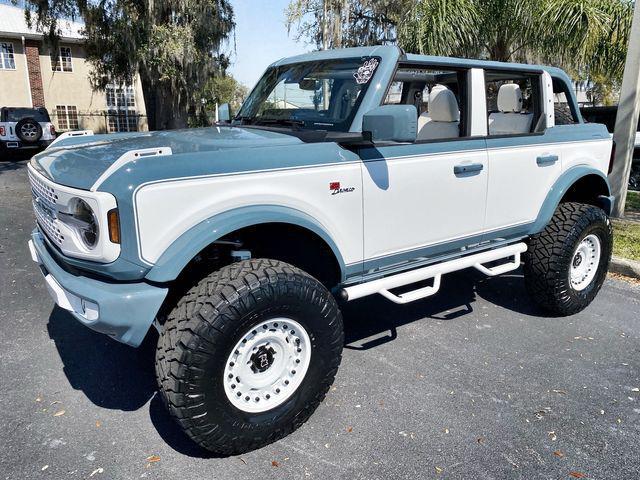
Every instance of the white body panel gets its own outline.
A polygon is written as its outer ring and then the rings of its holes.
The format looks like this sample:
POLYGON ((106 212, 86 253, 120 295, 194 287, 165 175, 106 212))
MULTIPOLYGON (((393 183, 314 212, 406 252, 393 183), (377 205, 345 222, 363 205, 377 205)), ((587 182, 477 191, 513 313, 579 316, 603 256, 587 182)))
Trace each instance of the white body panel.
POLYGON ((361 163, 345 164, 230 175, 214 176, 147 184, 140 187, 135 195, 135 208, 139 234, 139 245, 141 256, 147 262, 154 263, 177 238, 192 227, 218 214, 242 207, 264 205, 276 205, 291 208, 305 213, 313 218, 333 239, 340 251, 346 264, 362 261, 362 204, 361 163), (340 182, 342 188, 354 187, 353 191, 333 195, 329 187, 330 182, 340 182))
MULTIPOLYGON (((0 126, 5 126, 5 135, 0 135, 0 141, 6 141, 11 142, 18 141, 22 142, 16 134, 15 127, 18 122, 0 122, 0 126)), ((52 124, 49 122, 38 122, 42 130, 42 137, 38 140, 52 140, 56 137, 51 132, 51 128, 52 124)))
MULTIPOLYGON (((434 154, 408 157, 389 158, 385 160, 367 162, 363 172, 364 214, 364 253, 366 259, 384 256, 448 241, 482 232, 483 226, 487 184, 486 151, 482 149, 476 151, 434 154), (454 165, 473 164, 482 164, 484 168, 478 173, 468 176, 455 176, 454 165)), ((386 148, 380 148, 382 154, 386 148)))
POLYGON ((492 140, 488 140, 489 176, 485 230, 490 231, 531 222, 535 220, 544 201, 550 189, 562 172, 561 161, 561 149, 559 144, 492 148, 492 140), (536 158, 552 155, 558 156, 557 161, 539 166, 536 158))

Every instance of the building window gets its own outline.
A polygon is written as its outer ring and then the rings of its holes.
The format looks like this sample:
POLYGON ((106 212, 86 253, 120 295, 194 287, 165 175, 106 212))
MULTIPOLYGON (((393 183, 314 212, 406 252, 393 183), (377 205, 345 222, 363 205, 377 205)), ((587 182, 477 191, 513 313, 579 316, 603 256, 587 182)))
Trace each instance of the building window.
POLYGON ((78 130, 79 128, 77 109, 76 106, 61 106, 56 106, 57 128, 59 131, 78 130))
POLYGON ((15 70, 15 64, 13 44, 9 43, 2 42, 0 45, 0 69, 11 70, 15 70))
POLYGON ((52 71, 72 72, 72 66, 71 47, 60 47, 58 50, 57 55, 52 55, 51 59, 52 71))
POLYGON ((106 89, 107 113, 108 132, 125 132, 138 131, 138 115, 136 109, 135 95, 133 87, 108 86, 106 89))

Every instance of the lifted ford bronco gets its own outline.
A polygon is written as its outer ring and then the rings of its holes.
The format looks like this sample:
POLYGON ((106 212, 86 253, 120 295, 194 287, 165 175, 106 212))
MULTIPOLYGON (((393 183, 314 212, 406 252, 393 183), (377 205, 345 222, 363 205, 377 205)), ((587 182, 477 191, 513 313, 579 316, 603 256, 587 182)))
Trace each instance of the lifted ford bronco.
POLYGON ((132 346, 140 345, 153 324, 158 331, 156 373, 161 395, 172 415, 195 442, 213 451, 230 455, 259 447, 291 433, 309 417, 328 391, 341 361, 343 322, 338 303, 377 293, 400 305, 436 294, 445 273, 471 267, 493 276, 524 266, 524 281, 535 303, 552 314, 562 316, 580 312, 594 299, 604 281, 613 245, 609 216, 612 200, 607 180, 612 143, 605 126, 583 122, 567 75, 558 68, 412 55, 390 46, 317 52, 278 61, 269 67, 231 123, 203 129, 94 136, 85 131, 62 137, 31 161, 29 169, 37 226, 28 245, 57 304, 85 325, 132 346))

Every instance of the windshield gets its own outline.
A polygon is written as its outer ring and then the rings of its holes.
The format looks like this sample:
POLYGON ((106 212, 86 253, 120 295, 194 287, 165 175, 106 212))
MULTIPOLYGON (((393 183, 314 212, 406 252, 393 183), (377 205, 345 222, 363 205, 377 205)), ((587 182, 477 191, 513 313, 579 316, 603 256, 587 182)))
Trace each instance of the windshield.
POLYGON ((262 125, 270 125, 322 130, 348 131, 359 104, 379 63, 378 58, 367 57, 351 59, 325 60, 291 64, 269 68, 254 89, 243 105, 234 123, 262 125))

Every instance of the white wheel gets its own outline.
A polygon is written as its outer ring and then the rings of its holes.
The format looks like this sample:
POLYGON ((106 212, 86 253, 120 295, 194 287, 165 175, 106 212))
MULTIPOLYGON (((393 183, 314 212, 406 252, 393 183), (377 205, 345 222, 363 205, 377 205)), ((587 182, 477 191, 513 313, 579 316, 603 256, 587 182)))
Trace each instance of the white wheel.
POLYGON ((242 339, 236 344, 228 358, 225 366, 223 383, 226 395, 231 404, 242 411, 253 413, 268 411, 280 405, 290 397, 302 383, 310 363, 311 355, 311 342, 305 329, 297 322, 288 318, 274 318, 257 325, 243 335, 242 339))
POLYGON ((577 291, 583 291, 592 281, 596 275, 601 256, 601 244, 598 236, 591 234, 583 239, 578 245, 573 255, 570 270, 570 280, 572 288, 577 291))

